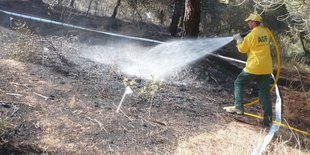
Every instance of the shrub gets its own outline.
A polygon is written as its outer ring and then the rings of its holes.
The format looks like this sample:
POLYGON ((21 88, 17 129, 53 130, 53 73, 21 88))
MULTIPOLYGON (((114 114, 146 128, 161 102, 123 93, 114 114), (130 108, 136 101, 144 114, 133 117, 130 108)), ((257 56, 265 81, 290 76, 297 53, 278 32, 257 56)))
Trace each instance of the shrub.
POLYGON ((150 103, 149 112, 149 116, 150 118, 151 108, 153 104, 153 101, 158 91, 163 90, 164 84, 163 86, 163 81, 156 81, 154 78, 154 76, 152 76, 152 80, 150 81, 145 81, 145 83, 143 84, 141 79, 131 80, 130 81, 127 77, 123 78, 123 82, 125 86, 125 87, 130 86, 131 89, 138 94, 138 95, 142 100, 148 102, 146 103, 150 103))
POLYGON ((10 58, 20 61, 32 61, 38 59, 39 55, 39 52, 41 48, 40 45, 40 41, 38 37, 32 33, 26 25, 24 25, 21 27, 15 28, 16 30, 19 34, 16 39, 16 42, 12 43, 9 44, 7 50, 8 50, 8 54, 10 58))

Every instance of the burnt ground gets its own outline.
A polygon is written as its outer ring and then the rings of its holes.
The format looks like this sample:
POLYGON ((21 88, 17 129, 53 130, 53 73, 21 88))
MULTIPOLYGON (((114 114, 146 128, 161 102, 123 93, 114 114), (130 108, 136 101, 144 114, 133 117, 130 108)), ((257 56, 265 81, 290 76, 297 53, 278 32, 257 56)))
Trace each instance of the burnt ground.
MULTIPOLYGON (((157 91, 152 104, 136 92, 126 97, 120 113, 114 112, 125 90, 122 78, 127 77, 131 80, 138 78, 120 73, 115 67, 101 64, 79 57, 76 53, 81 44, 87 46, 97 44, 103 44, 101 36, 79 31, 74 31, 63 36, 50 34, 42 36, 26 33, 22 33, 1 26, 0 83, 0 89, 1 143, 0 152, 4 154, 111 154, 226 154, 229 147, 234 144, 230 153, 247 154, 258 144, 248 146, 259 133, 266 130, 261 126, 261 120, 243 116, 236 116, 225 113, 222 107, 233 104, 233 82, 241 69, 240 65, 222 60, 211 56, 203 58, 184 70, 182 75, 169 82, 164 82, 163 89, 157 91), (41 52, 44 46, 50 50, 42 62, 41 52), (230 137, 234 135, 245 138, 240 145, 236 139, 230 137), (246 147, 244 153, 237 149, 242 147, 246 147), (33 53, 25 55, 26 50, 33 53), (223 151, 222 146, 228 146, 223 151), (183 81, 192 81, 184 84, 183 81), (198 142, 196 138, 202 137, 198 142), (249 140, 245 137, 249 135, 249 140)), ((287 66, 282 71, 279 83, 283 102, 283 114, 288 123, 292 126, 309 132, 310 120, 309 103, 310 74, 305 70, 287 66)), ((281 137, 289 147, 295 147, 297 142, 290 139, 291 133, 288 129, 282 128, 275 137, 281 137)), ((298 133, 294 133, 299 137, 298 143, 302 152, 309 150, 309 137, 298 133)), ((257 92, 250 87, 246 93, 246 100, 253 100, 257 92)), ((246 110, 261 115, 262 113, 260 105, 254 105, 246 110)), ((234 47, 232 43, 217 52, 224 53, 231 52, 234 47)), ((267 151, 273 154, 278 146, 273 144, 267 151)), ((139 85, 148 86, 153 81, 142 80, 139 85)), ((114 37, 112 41, 118 41, 114 37)))

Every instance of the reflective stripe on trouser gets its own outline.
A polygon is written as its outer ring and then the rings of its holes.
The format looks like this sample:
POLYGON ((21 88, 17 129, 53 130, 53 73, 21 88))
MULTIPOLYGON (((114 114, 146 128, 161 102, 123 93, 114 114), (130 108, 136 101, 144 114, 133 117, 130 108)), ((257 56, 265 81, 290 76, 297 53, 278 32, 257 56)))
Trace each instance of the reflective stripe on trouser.
POLYGON ((258 94, 260 102, 263 104, 264 116, 264 123, 270 123, 272 118, 272 108, 270 90, 270 74, 264 75, 256 75, 248 73, 244 71, 242 71, 238 76, 234 83, 234 85, 235 107, 238 109, 243 110, 244 105, 243 100, 243 93, 244 87, 250 83, 251 81, 255 81, 257 83, 258 87, 258 94))

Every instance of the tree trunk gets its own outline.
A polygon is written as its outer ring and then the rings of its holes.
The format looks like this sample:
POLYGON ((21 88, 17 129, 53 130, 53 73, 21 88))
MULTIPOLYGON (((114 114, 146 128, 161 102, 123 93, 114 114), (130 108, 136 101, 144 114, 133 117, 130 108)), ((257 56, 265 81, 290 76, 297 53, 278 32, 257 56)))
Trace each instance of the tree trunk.
POLYGON ((200 22, 202 30, 202 31, 204 34, 207 33, 207 27, 208 29, 207 20, 208 2, 210 0, 201 0, 200 6, 201 4, 200 16, 201 14, 200 18, 200 22))
POLYGON ((75 1, 76 0, 71 0, 70 3, 70 7, 73 8, 75 1))
POLYGON ((179 22, 181 15, 181 7, 180 0, 175 0, 174 9, 174 10, 172 18, 169 29, 171 36, 175 37, 177 34, 177 33, 179 22))
POLYGON ((183 31, 182 36, 185 37, 198 37, 199 31, 200 13, 200 0, 186 0, 185 3, 185 9, 183 25, 183 31))
POLYGON ((184 14, 185 10, 185 0, 180 0, 180 5, 181 3, 180 7, 181 5, 181 15, 180 19, 181 17, 179 25, 177 26, 182 27, 183 27, 184 14))
POLYGON ((115 19, 118 12, 118 9, 121 4, 121 0, 117 0, 117 3, 114 9, 113 13, 111 17, 111 19, 115 19))
POLYGON ((164 19, 165 15, 163 9, 161 9, 158 14, 158 19, 160 20, 160 24, 163 25, 164 25, 164 19))
POLYGON ((95 16, 98 16, 99 12, 98 8, 99 2, 100 1, 96 1, 95 4, 95 16))
POLYGON ((91 8, 91 3, 92 5, 93 0, 90 0, 90 1, 86 15, 87 17, 88 15, 88 14, 91 8))
POLYGON ((302 45, 304 51, 307 56, 310 56, 310 40, 308 40, 306 35, 305 32, 302 32, 299 34, 302 45))

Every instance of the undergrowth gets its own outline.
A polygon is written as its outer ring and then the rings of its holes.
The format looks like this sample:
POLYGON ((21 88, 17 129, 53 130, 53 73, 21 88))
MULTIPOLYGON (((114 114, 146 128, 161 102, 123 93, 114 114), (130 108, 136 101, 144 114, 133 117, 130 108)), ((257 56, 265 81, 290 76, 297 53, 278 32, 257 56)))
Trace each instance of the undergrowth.
POLYGON ((152 105, 153 105, 154 97, 155 99, 156 94, 164 88, 163 81, 159 81, 155 80, 154 76, 151 77, 153 78, 149 81, 143 81, 146 83, 142 83, 142 80, 140 79, 129 80, 127 77, 123 78, 123 83, 125 86, 125 87, 129 86, 133 91, 133 92, 137 93, 140 98, 141 99, 147 103, 149 103, 150 104, 149 109, 149 117, 150 117, 152 105))
POLYGON ((9 44, 7 50, 9 57, 15 60, 25 62, 29 61, 30 62, 35 60, 38 59, 39 51, 41 50, 40 43, 40 39, 35 35, 31 31, 27 26, 26 24, 22 24, 22 26, 18 27, 13 27, 20 35, 16 38, 16 42, 12 43, 9 44))
POLYGON ((3 135, 7 129, 8 125, 8 123, 6 119, 1 117, 0 120, 0 137, 1 141, 0 139, 0 145, 3 141, 3 138, 2 140, 3 136, 2 138, 3 135))
POLYGON ((298 65, 309 66, 310 64, 310 55, 306 53, 302 47, 302 44, 300 40, 298 39, 293 39, 288 36, 279 36, 278 38, 277 36, 278 43, 280 47, 280 51, 281 57, 282 58, 284 62, 291 64, 298 65))

